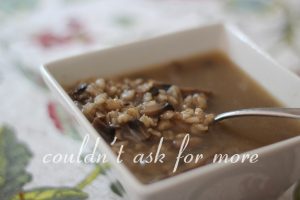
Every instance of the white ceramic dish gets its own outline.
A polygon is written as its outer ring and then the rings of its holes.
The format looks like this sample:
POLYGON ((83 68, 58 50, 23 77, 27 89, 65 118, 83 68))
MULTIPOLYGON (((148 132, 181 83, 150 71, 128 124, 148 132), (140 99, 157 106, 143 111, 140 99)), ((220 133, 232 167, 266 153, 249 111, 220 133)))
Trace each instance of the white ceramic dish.
MULTIPOLYGON (((234 27, 229 25, 213 24, 138 42, 108 49, 101 50, 48 63, 42 66, 41 71, 46 82, 51 89, 75 117, 90 135, 95 138, 100 136, 72 101, 62 87, 62 85, 69 85, 79 80, 96 76, 100 77, 118 74, 126 71, 138 69, 180 58, 184 58, 193 55, 217 50, 225 52, 238 66, 259 83, 286 106, 293 107, 300 107, 300 79, 293 74, 279 66, 267 55, 263 52, 234 27)), ((124 187, 129 199, 144 200, 193 200, 197 199, 212 200, 228 199, 233 200, 274 199, 300 177, 300 136, 257 149, 251 152, 259 153, 259 162, 255 164, 217 164, 205 166, 149 185, 143 185, 132 175, 124 165, 115 163, 116 158, 106 143, 101 139, 101 151, 107 154, 113 164, 117 177, 124 187)))

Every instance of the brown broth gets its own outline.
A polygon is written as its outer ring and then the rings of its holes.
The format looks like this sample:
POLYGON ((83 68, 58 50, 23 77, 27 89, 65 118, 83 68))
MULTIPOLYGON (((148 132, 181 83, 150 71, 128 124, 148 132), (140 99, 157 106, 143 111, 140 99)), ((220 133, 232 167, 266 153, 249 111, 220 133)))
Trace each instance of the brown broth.
MULTIPOLYGON (((180 86, 191 87, 212 91, 213 95, 209 98, 207 112, 216 114, 226 111, 245 108, 260 107, 278 107, 282 106, 279 102, 258 84, 236 66, 223 54, 217 52, 209 54, 181 60, 174 62, 149 68, 149 69, 129 74, 121 77, 140 78, 150 78, 180 86)), ((201 165, 209 163, 213 154, 218 153, 225 153, 232 154, 245 152, 260 147, 274 143, 292 137, 297 136, 300 130, 300 127, 296 120, 278 118, 262 117, 248 117, 246 118, 232 119, 224 121, 211 127, 207 134, 202 136, 204 143, 197 150, 193 149, 192 154, 202 153, 209 158, 196 165, 188 165, 181 162, 176 174, 201 165)), ((144 183, 151 183, 166 177, 174 175, 172 171, 177 156, 177 152, 169 153, 164 164, 152 164, 143 166, 132 163, 132 157, 140 152, 131 152, 130 147, 127 147, 123 158, 125 163, 139 180, 144 183)), ((150 152, 146 147, 142 152, 150 152)))

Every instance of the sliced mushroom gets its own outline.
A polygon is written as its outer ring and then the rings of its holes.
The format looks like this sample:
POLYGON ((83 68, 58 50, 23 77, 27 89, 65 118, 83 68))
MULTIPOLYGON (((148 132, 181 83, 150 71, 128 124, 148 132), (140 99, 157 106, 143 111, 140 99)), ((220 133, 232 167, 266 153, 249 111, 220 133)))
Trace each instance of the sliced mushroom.
POLYGON ((154 86, 148 91, 153 95, 151 96, 157 96, 159 93, 159 88, 154 86))
POLYGON ((74 100, 76 100, 82 104, 84 104, 90 101, 91 99, 91 98, 87 93, 86 95, 85 91, 88 85, 87 83, 83 83, 79 84, 73 91, 72 90, 70 94, 74 100))
POLYGON ((162 112, 168 111, 169 110, 174 111, 175 110, 173 106, 169 103, 165 103, 163 107, 162 112))
POLYGON ((146 131, 146 128, 144 124, 138 120, 134 120, 127 123, 127 124, 121 127, 122 135, 124 138, 129 140, 137 142, 141 142, 147 140, 149 137, 150 139, 151 134, 146 131))
POLYGON ((104 123, 103 118, 97 117, 93 120, 92 124, 93 126, 104 139, 106 142, 111 143, 113 140, 115 136, 115 132, 116 128, 105 124, 105 121, 104 123))
POLYGON ((88 85, 87 83, 82 83, 80 84, 74 89, 73 94, 75 95, 79 95, 85 91, 88 85))
POLYGON ((142 109, 143 114, 147 115, 148 116, 156 116, 161 114, 166 111, 170 110, 174 110, 174 107, 169 103, 163 103, 165 104, 160 103, 156 103, 152 105, 148 105, 144 106, 143 111, 142 109))
POLYGON ((173 85, 164 83, 158 82, 157 81, 153 83, 153 87, 148 91, 153 95, 151 96, 157 96, 159 94, 159 90, 164 90, 166 91, 173 85))

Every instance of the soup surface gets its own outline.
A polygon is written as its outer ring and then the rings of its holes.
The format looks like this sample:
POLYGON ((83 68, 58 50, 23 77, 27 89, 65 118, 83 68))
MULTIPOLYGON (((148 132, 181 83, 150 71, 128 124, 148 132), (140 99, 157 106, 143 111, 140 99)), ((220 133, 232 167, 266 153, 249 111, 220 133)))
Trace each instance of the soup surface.
MULTIPOLYGON (((121 135, 112 145, 112 149, 118 154, 121 146, 123 146, 121 158, 125 164, 141 182, 147 184, 212 162, 214 154, 226 154, 231 155, 244 152, 295 136, 300 131, 300 127, 295 120, 265 117, 251 117, 227 120, 216 124, 211 124, 212 115, 231 110, 255 107, 278 107, 283 106, 260 86, 237 67, 223 54, 215 52, 213 53, 175 61, 117 77, 110 77, 102 80, 97 79, 83 80, 68 89, 70 95, 99 132, 109 143, 116 139, 115 137, 121 135), (180 109, 173 105, 163 107, 159 114, 148 113, 142 109, 136 118, 128 118, 132 121, 127 123, 127 118, 120 117, 122 123, 117 125, 110 121, 102 121, 96 124, 96 120, 108 117, 108 111, 101 108, 95 102, 99 102, 103 96, 104 90, 92 90, 87 88, 98 80, 98 84, 107 83, 112 87, 114 83, 122 87, 134 80, 138 84, 146 84, 148 80, 154 80, 154 85, 160 85, 156 93, 168 93, 172 88, 176 88, 180 93, 180 109), (186 109, 193 110, 195 117, 199 110, 201 116, 196 125, 172 119, 167 128, 157 128, 169 113, 182 114, 186 109), (188 163, 187 160, 177 158, 185 134, 190 134, 190 140, 181 156, 185 157, 189 154, 196 156, 202 154, 202 158, 188 163), (132 126, 140 132, 152 132, 149 136, 144 134, 140 137, 135 137, 119 134, 118 130, 124 130, 125 125, 127 131, 132 132, 132 126), (190 95, 200 101, 195 104, 185 104, 190 95), (155 161, 154 156, 165 153, 164 162, 155 161), (151 128, 146 118, 154 121, 151 128), (177 162, 178 168, 173 172, 177 162), (159 147, 160 140, 163 144, 159 147), (142 159, 141 153, 145 154, 142 159)), ((113 95, 106 94, 105 98, 117 99, 134 95, 131 102, 123 103, 122 107, 110 107, 109 112, 119 113, 118 118, 125 105, 131 111, 132 106, 143 107, 144 103, 138 106, 137 99, 146 98, 149 91, 152 95, 152 101, 160 101, 155 97, 151 88, 143 93, 143 97, 139 97, 126 86, 126 92, 120 92, 113 95)))

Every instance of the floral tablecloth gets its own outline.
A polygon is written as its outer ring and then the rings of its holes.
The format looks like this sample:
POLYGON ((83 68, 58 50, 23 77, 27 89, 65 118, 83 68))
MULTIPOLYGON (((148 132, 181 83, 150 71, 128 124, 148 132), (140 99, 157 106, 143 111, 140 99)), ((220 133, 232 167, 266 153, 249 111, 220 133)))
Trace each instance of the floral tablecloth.
MULTIPOLYGON (((82 139, 79 135, 80 130, 72 119, 62 108, 44 85, 39 72, 40 64, 57 58, 78 53, 89 50, 103 48, 168 32, 214 21, 229 21, 236 24, 257 43, 268 52, 284 66, 300 75, 300 1, 294 0, 143 0, 0 0, 0 94, 1 98, 0 109, 0 200, 51 199, 121 199, 122 193, 117 182, 108 180, 109 167, 89 164, 69 164, 59 163, 43 164, 43 157, 47 154, 70 154, 78 152, 82 139)), ((281 199, 290 199, 289 192, 281 199)), ((93 149, 87 148, 86 152, 93 149)))

